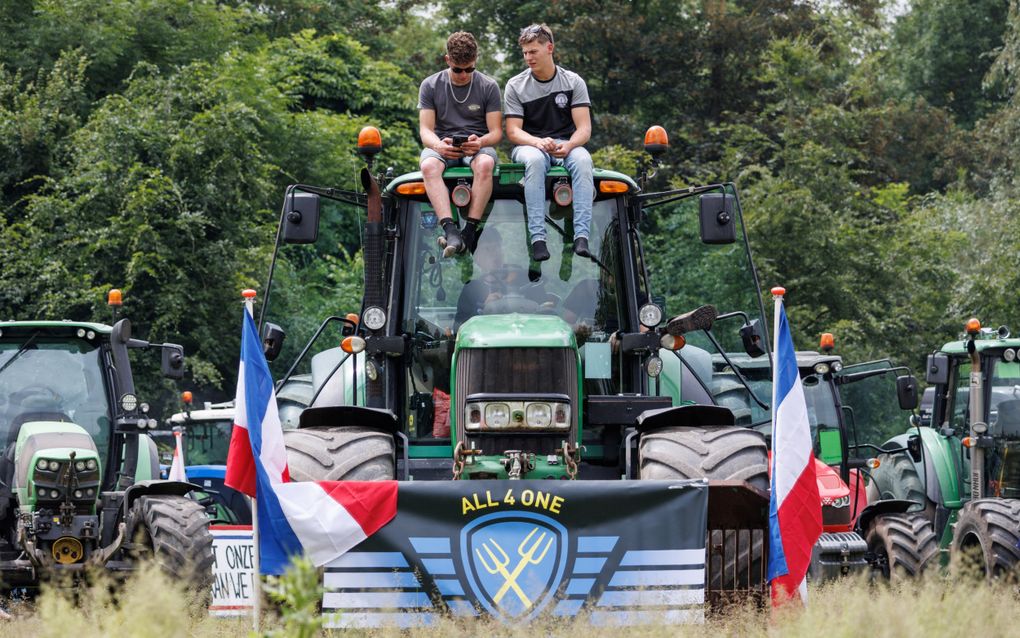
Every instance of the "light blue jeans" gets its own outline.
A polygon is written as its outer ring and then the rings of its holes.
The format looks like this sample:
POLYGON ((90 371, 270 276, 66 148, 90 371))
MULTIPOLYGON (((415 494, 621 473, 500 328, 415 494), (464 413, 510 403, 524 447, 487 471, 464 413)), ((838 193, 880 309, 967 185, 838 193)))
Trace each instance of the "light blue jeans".
POLYGON ((533 146, 515 146, 510 154, 513 162, 525 164, 524 189, 528 223, 528 228, 532 242, 546 239, 545 217, 546 205, 545 183, 548 170, 552 165, 564 166, 571 176, 573 193, 573 218, 574 238, 589 238, 594 195, 593 166, 590 154, 584 147, 576 147, 563 159, 553 157, 549 154, 533 146))

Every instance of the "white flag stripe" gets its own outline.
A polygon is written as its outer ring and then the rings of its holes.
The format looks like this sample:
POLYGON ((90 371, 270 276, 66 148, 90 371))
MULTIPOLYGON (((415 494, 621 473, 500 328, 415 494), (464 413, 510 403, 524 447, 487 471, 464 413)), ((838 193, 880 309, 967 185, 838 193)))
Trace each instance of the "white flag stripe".
POLYGON ((342 505, 330 496, 317 482, 290 482, 275 485, 274 490, 284 514, 306 553, 316 565, 323 565, 348 551, 367 537, 359 524, 342 505))
POLYGON ((772 480, 780 507, 809 462, 812 463, 813 454, 809 422, 802 384, 795 383, 783 401, 777 406, 775 423, 780 423, 788 430, 781 436, 773 436, 774 453, 783 457, 783 463, 775 469, 775 475, 772 480))

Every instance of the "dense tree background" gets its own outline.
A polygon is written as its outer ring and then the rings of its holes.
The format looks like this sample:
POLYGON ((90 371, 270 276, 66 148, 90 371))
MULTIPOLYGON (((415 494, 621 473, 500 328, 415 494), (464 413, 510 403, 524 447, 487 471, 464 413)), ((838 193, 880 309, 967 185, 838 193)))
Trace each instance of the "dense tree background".
MULTIPOLYGON (((667 126, 672 144, 661 179, 675 185, 736 181, 763 286, 783 283, 798 346, 811 349, 822 331, 836 332, 840 352, 852 360, 883 356, 917 367, 927 351, 954 336, 972 313, 991 325, 1015 322, 1015 293, 1020 287, 1020 96, 1020 11, 1017 0, 916 0, 906 5, 881 0, 630 0, 527 0, 508 4, 477 0, 354 2, 349 0, 109 0, 26 0, 0 2, 0 305, 0 317, 110 320, 103 296, 113 286, 125 290, 125 310, 144 337, 183 342, 188 352, 190 386, 213 398, 233 391, 239 322, 229 308, 241 287, 264 287, 283 188, 295 181, 352 187, 359 160, 349 150, 362 124, 377 124, 385 134, 384 162, 400 171, 414 168, 417 147, 415 99, 419 79, 439 68, 447 32, 470 29, 482 39, 481 68, 503 81, 521 68, 515 40, 520 26, 544 20, 556 31, 559 63, 584 75, 594 101, 596 155, 603 165, 634 172, 640 135, 652 122, 667 126)), ((337 291, 315 290, 309 302, 345 312, 356 306, 360 257, 352 238, 339 233, 336 258, 316 267, 329 270, 337 291)), ((649 259, 654 277, 668 292, 684 254, 661 250, 649 259)), ((650 244, 668 246, 671 219, 653 217, 650 244)), ((169 404, 170 388, 156 404, 169 404)))

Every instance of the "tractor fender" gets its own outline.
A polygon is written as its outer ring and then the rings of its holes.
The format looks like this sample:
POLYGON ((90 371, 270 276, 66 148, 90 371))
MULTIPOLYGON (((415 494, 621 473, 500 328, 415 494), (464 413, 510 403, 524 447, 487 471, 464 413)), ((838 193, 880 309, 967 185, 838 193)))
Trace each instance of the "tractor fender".
POLYGON ((643 412, 636 418, 636 428, 641 434, 667 427, 694 427, 733 426, 735 422, 734 413, 728 408, 720 406, 695 404, 648 410, 643 412))
POLYGON ((857 520, 855 527, 855 531, 862 537, 866 536, 867 529, 874 518, 880 515, 894 513, 905 513, 912 507, 916 505, 915 501, 899 499, 889 499, 870 504, 862 510, 857 520))
POLYGON ((122 517, 126 519, 132 505, 139 497, 149 495, 172 495, 183 496, 193 491, 199 491, 203 489, 200 485, 188 482, 164 480, 148 480, 135 483, 125 490, 122 505, 122 517))

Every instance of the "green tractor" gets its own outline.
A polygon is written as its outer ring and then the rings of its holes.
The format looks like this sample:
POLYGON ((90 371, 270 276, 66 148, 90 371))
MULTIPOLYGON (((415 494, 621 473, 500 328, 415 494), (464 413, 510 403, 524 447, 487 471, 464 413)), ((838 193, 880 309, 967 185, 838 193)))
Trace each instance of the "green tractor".
POLYGON ((930 521, 939 540, 941 563, 976 553, 981 557, 980 566, 990 578, 1013 573, 1020 561, 1020 362, 1017 357, 1020 339, 1011 338, 1005 326, 995 331, 983 329, 975 318, 967 323, 965 339, 948 343, 927 358, 927 381, 934 389, 930 416, 887 442, 880 466, 873 471, 875 493, 882 497, 915 501, 914 509, 930 521))
POLYGON ((40 582, 61 573, 79 574, 89 567, 117 572, 132 572, 142 558, 153 557, 171 574, 205 584, 211 579, 212 543, 203 506, 187 497, 194 485, 160 480, 156 447, 148 433, 158 424, 135 394, 128 350, 157 348, 162 354, 162 373, 171 378, 182 378, 184 349, 174 344, 154 344, 131 337, 131 321, 122 318, 112 326, 74 321, 28 321, 0 322, 0 419, 5 449, 0 464, 0 576, 4 589, 35 589, 40 582))
MULTIPOLYGON (((362 171, 363 193, 295 184, 286 191, 270 283, 260 315, 268 359, 289 363, 276 371, 281 420, 298 426, 284 431, 294 480, 705 479, 730 482, 731 495, 750 485, 750 498, 710 496, 709 588, 763 587, 763 530, 767 516, 767 449, 764 435, 749 426, 768 421, 771 379, 763 306, 734 185, 722 184, 653 193, 642 192, 646 180, 596 168, 590 258, 571 252, 572 208, 551 194, 570 185, 568 173, 554 166, 548 174, 547 243, 553 258, 540 264, 530 259, 520 164, 498 165, 475 252, 444 259, 440 224, 427 199, 421 172, 375 179, 368 168, 362 171), (337 253, 364 247, 364 291, 359 314, 343 315, 322 294, 340 279, 337 253), (652 278, 642 228, 659 223, 656 248, 679 255, 677 270, 652 278), (765 361, 763 379, 746 379, 733 362, 737 356, 765 361), (282 321, 303 347, 284 356, 282 321), (691 311, 664 322, 664 298, 691 311), (308 300, 325 299, 327 312, 308 300), (730 524, 723 540, 722 519, 730 524)), ((470 197, 471 171, 452 167, 443 175, 450 190, 470 197)))

